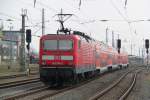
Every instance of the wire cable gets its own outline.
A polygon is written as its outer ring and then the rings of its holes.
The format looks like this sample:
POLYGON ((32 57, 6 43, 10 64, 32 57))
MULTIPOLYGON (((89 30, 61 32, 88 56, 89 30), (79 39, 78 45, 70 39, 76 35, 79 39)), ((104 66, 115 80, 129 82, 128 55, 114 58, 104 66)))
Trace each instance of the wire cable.
POLYGON ((46 4, 43 3, 39 1, 37 1, 37 3, 44 7, 45 7, 52 11, 56 13, 57 13, 59 12, 55 9, 46 4))
POLYGON ((124 16, 114 3, 112 0, 109 0, 112 5, 116 10, 121 17, 127 22, 129 22, 126 18, 125 16, 124 18, 124 16))
POLYGON ((15 17, 5 13, 1 12, 0 11, 0 15, 6 16, 11 18, 17 20, 21 21, 21 19, 15 17))

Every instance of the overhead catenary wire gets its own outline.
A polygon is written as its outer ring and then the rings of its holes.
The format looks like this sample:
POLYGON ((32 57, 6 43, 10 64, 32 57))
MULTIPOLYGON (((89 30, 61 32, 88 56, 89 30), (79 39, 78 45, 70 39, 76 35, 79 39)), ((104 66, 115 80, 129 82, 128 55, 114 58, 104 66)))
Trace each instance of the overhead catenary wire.
MULTIPOLYGON (((87 29, 87 26, 82 24, 81 25, 81 20, 86 20, 81 18, 77 15, 75 14, 72 16, 78 19, 76 20, 70 20, 75 22, 79 25, 80 25, 85 28, 89 31, 90 34, 91 32, 88 27, 87 29)), ((70 0, 65 0, 68 4, 69 5, 74 8, 76 9, 77 8, 73 6, 75 5, 73 5, 69 2, 68 1, 70 0)), ((84 14, 85 13, 80 10, 77 11, 80 12, 82 16, 88 16, 84 14)))
MULTIPOLYGON (((18 20, 16 21, 20 21, 22 20, 18 18, 8 14, 1 12, 0 11, 0 15, 2 15, 13 19, 13 21, 18 20)), ((31 27, 35 28, 36 27, 40 27, 41 29, 41 26, 37 25, 40 23, 33 24, 29 17, 28 16, 27 21, 31 23, 31 26, 25 26, 27 27, 31 27)), ((38 29, 38 30, 33 33, 37 33, 40 29, 38 29)), ((7 18, 6 22, 8 20, 7 18)))
MULTIPOLYGON (((17 2, 21 3, 22 5, 22 3, 30 7, 33 7, 33 4, 26 2, 23 1, 25 0, 17 0, 17 2)), ((38 7, 33 8, 38 11, 40 11, 42 9, 38 7)))
MULTIPOLYGON (((36 1, 36 5, 38 4, 49 9, 50 10, 56 13, 58 13, 58 11, 56 9, 52 8, 46 4, 43 3, 39 1, 36 1)), ((24 2, 25 3, 29 6, 33 6, 33 4, 28 3, 24 2)), ((39 8, 37 8, 37 6, 35 8, 39 10, 42 10, 39 8)), ((78 17, 80 20, 84 20, 79 17, 79 16, 78 17)), ((36 26, 37 25, 33 25, 32 21, 31 24, 32 22, 32 26, 36 26)), ((75 7, 71 5, 71 7, 75 8, 75 7)), ((84 14, 82 13, 81 13, 82 15, 84 14)), ((68 3, 70 2, 66 2, 68 3)), ((22 2, 24 1, 21 1, 22 2)), ((71 4, 69 4, 69 5, 70 5, 71 4)), ((80 10, 80 12, 81 12, 81 11, 80 10)), ((76 16, 76 18, 77 18, 77 17, 76 16)), ((81 25, 81 24, 80 23, 80 25, 81 25)), ((19 1, 20 1, 20 0, 19 0, 19 1)))
POLYGON ((125 17, 124 16, 114 3, 112 0, 109 0, 112 5, 116 10, 121 17, 127 22, 129 22, 127 18, 125 17))
POLYGON ((37 0, 34 0, 34 6, 35 8, 36 1, 37 0))
POLYGON ((34 24, 32 20, 32 17, 29 15, 31 15, 29 11, 28 13, 30 14, 27 14, 27 21, 31 23, 31 26, 29 26, 34 28, 35 27, 40 27, 42 26, 38 25, 42 23, 40 22, 34 24), (30 19, 31 19, 31 20, 30 21, 30 19))
POLYGON ((55 9, 46 4, 43 3, 39 1, 37 1, 38 4, 49 9, 50 10, 56 13, 57 13, 59 12, 55 9))
MULTIPOLYGON (((36 23, 34 22, 33 21, 32 17, 30 15, 33 15, 28 11, 29 14, 28 13, 26 18, 27 18, 26 22, 27 20, 27 23, 31 23, 25 27, 28 27, 33 28, 38 27, 42 27, 39 25, 41 22, 36 23), (31 25, 30 26, 30 24, 31 24, 31 25)), ((28 6, 32 7, 33 5, 33 4, 25 2, 21 0, 17 0, 20 1, 18 2, 22 4, 22 3, 28 6)), ((10 17, 14 19, 19 19, 17 20, 21 21, 21 19, 13 17, 13 16, 5 14, 3 14, 3 15, 10 17)), ((37 7, 34 9, 37 10, 41 12, 41 9, 37 7)), ((50 21, 45 21, 48 22, 50 21)))
POLYGON ((91 37, 91 32, 88 27, 89 26, 84 25, 86 24, 81 24, 80 21, 76 20, 70 20, 75 22, 79 25, 80 25, 85 28, 88 32, 91 37))
MULTIPOLYGON (((35 27, 38 26, 33 24, 35 23, 33 23, 31 18, 33 17, 29 16, 32 14, 28 14, 27 17, 27 22, 30 22, 32 24, 28 26, 34 27, 35 25, 35 27), (30 21, 30 19, 31 19, 31 20, 30 21)), ((32 4, 25 2, 21 0, 16 0, 20 2, 17 3, 21 3, 22 5, 22 3, 26 5, 32 7, 30 6, 34 6, 32 4)), ((11 18, 14 19, 21 21, 21 19, 19 18, 17 18, 13 16, 6 14, 2 14, 11 18)), ((41 9, 36 7, 36 10, 41 11, 41 9)), ((30 13, 29 10, 28 13, 30 13)))
MULTIPOLYGON (((126 0, 124 2, 124 7, 125 9, 124 10, 127 18, 129 19, 129 17, 127 13, 127 6, 126 8, 128 1, 126 0)), ((131 21, 131 20, 127 22, 128 24, 130 33, 132 33, 132 30, 131 23, 135 21, 131 21)))
MULTIPOLYGON (((70 3, 72 2, 69 2, 71 0, 65 0, 66 2, 66 4, 67 2, 69 6, 70 5, 71 8, 77 9, 79 8, 77 8, 72 4, 70 3)), ((83 11, 79 10, 76 10, 78 11, 74 13, 79 13, 85 18, 85 16, 87 17, 87 15, 85 15, 85 13, 83 11)), ((84 19, 82 19, 78 16, 75 14, 74 15, 74 16, 82 20, 84 19)), ((88 17, 88 19, 89 19, 89 18, 88 17)))
MULTIPOLYGON (((113 2, 112 0, 109 0, 113 6, 119 14, 127 23, 129 27, 130 34, 132 34, 131 23, 125 16, 124 18, 124 16, 121 12, 116 6, 113 2)), ((126 16, 129 18, 127 14, 126 12, 126 16)))
MULTIPOLYGON (((17 21, 21 21, 21 19, 5 13, 6 13, 0 12, 0 15, 2 15, 7 17, 9 17, 13 19, 12 21, 18 20, 17 21)), ((31 20, 29 20, 29 14, 27 15, 27 21, 30 22, 34 26, 33 22, 31 20)), ((30 13, 28 12, 28 13, 30 13)), ((8 20, 8 19, 7 19, 8 20)))
POLYGON ((124 8, 126 9, 127 4, 127 0, 125 0, 125 4, 124 8))
MULTIPOLYGON (((127 19, 129 19, 129 17, 127 13, 127 8, 126 10, 127 6, 126 8, 128 1, 126 0, 124 2, 124 8, 126 9, 124 9, 127 19)), ((132 32, 131 23, 135 21, 127 20, 129 21, 126 20, 127 23, 129 28, 130 33, 132 34, 132 32)), ((121 12, 120 11, 115 5, 112 1, 113 0, 111 0, 112 4, 112 6, 113 4, 116 9, 117 11, 118 9, 118 11, 124 19, 125 21, 125 18, 121 12)))
MULTIPOLYGON (((130 21, 125 17, 124 16, 116 6, 112 1, 113 0, 110 0, 112 5, 113 5, 113 6, 121 16, 124 20, 125 21, 128 22, 130 21)), ((94 20, 90 20, 84 23, 92 23, 96 21, 98 21, 98 20, 92 19, 94 20)), ((118 20, 111 20, 114 21, 120 21, 118 20)), ((99 22, 100 21, 102 20, 99 20, 99 22)), ((123 21, 123 20, 119 20, 122 21, 123 21)), ((82 24, 82 23, 81 22, 81 24, 82 24)))
MULTIPOLYGON (((43 6, 45 6, 49 8, 49 6, 47 6, 47 5, 42 3, 42 2, 37 1, 37 3, 38 3, 43 6)), ((74 14, 75 17, 80 19, 81 21, 81 18, 79 16, 75 15, 74 14)), ((85 27, 85 25, 83 25, 78 22, 79 25, 81 25, 85 27)), ((55 9, 53 10, 56 12, 57 12, 55 9)), ((87 25, 86 28, 87 30, 87 25)), ((73 7, 72 5, 71 7, 73 7)), ((70 5, 70 4, 69 3, 69 5, 70 5)), ((74 6, 74 8, 75 8, 75 7, 74 6)), ((51 9, 51 8, 50 7, 50 9, 51 9)), ((81 11, 80 10, 80 12, 81 12, 81 11)))
POLYGON ((82 2, 83 1, 79 0, 79 11, 82 3, 82 2))
POLYGON ((5 12, 0 12, 0 15, 9 17, 13 19, 21 21, 21 19, 8 14, 4 13, 5 12))
MULTIPOLYGON (((46 4, 43 3, 39 1, 36 1, 36 6, 38 3, 38 5, 42 6, 42 8, 46 8, 45 7, 49 9, 51 11, 56 12, 54 13, 58 12, 57 13, 59 12, 55 9, 46 4)), ((25 0, 18 0, 18 1, 27 5, 31 7, 33 7, 33 3, 28 3, 23 1, 25 0)), ((37 6, 33 8, 35 8, 35 9, 41 12, 41 8, 38 7, 37 6)))
POLYGON ((41 26, 40 28, 34 31, 33 33, 35 34, 41 30, 42 28, 41 26))

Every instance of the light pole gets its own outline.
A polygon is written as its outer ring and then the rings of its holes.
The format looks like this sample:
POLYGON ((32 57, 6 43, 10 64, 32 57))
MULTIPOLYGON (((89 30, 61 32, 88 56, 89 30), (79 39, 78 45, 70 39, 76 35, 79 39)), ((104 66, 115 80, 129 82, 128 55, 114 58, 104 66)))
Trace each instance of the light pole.
POLYGON ((27 10, 26 9, 22 9, 22 16, 21 14, 22 18, 22 23, 21 36, 21 59, 20 63, 21 67, 21 71, 25 71, 26 69, 25 64, 26 66, 25 54, 26 56, 25 49, 25 19, 27 12, 27 10))

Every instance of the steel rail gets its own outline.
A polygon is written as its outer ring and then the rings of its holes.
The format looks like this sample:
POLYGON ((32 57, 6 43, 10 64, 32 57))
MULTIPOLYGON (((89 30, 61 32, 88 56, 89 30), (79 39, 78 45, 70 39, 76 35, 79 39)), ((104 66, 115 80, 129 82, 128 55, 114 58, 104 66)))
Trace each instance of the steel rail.
POLYGON ((29 95, 37 93, 45 90, 49 88, 45 86, 40 86, 42 87, 38 87, 30 89, 30 91, 27 91, 13 96, 6 97, 5 100, 14 100, 25 97, 25 96, 29 96, 29 95))
POLYGON ((103 90, 90 98, 88 99, 91 100, 96 100, 100 98, 102 96, 108 92, 122 81, 124 78, 126 76, 131 72, 137 69, 134 69, 129 71, 123 75, 114 83, 103 90))
MULTIPOLYGON (((20 77, 27 76, 27 74, 23 73, 22 74, 18 74, 5 76, 0 76, 0 79, 10 79, 20 77)), ((33 72, 35 73, 30 73, 30 75, 36 75, 40 73, 37 72, 33 72)))
POLYGON ((136 84, 137 74, 142 70, 137 71, 134 75, 134 77, 132 83, 125 93, 118 99, 120 100, 124 100, 126 97, 127 99, 127 97, 132 90, 135 84, 136 84))
POLYGON ((16 86, 21 85, 32 83, 37 82, 41 81, 40 80, 39 78, 32 78, 34 79, 29 79, 17 81, 6 83, 0 84, 0 89, 5 88, 16 86))

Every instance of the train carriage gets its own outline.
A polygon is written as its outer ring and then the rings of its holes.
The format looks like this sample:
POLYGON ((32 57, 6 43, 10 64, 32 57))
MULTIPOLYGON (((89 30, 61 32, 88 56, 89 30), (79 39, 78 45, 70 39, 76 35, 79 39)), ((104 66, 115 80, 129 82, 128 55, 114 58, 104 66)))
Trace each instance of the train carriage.
POLYGON ((100 73, 108 70, 112 70, 113 68, 117 68, 120 66, 124 66, 128 64, 127 55, 124 53, 117 54, 117 50, 113 49, 115 48, 110 47, 103 43, 95 40, 81 32, 76 31, 72 31, 74 32, 70 34, 50 34, 42 36, 40 40, 40 63, 39 61, 40 67, 40 78, 44 83, 52 85, 59 83, 62 84, 63 82, 70 81, 77 81, 77 79, 81 77, 84 78, 89 77, 97 73, 100 73))

